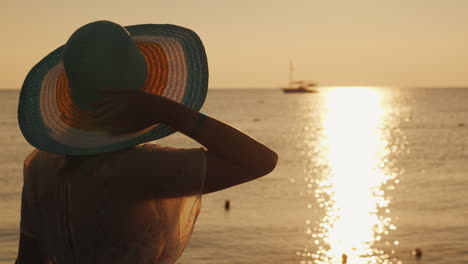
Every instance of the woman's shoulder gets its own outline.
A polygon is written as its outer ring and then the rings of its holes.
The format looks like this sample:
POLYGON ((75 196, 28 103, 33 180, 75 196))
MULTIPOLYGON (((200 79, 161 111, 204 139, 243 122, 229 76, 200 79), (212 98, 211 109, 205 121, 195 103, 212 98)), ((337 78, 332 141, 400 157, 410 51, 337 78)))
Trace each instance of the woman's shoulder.
POLYGON ((193 154, 198 152, 202 152, 205 150, 203 147, 185 148, 179 148, 173 147, 163 146, 156 144, 150 143, 146 143, 130 148, 127 152, 123 152, 123 155, 148 156, 154 156, 165 155, 169 156, 176 155, 187 155, 193 154))
POLYGON ((174 162, 183 158, 197 157, 205 150, 202 148, 178 148, 162 146, 157 144, 149 143, 145 143, 125 149, 113 152, 98 154, 90 156, 70 156, 51 153, 35 149, 28 155, 24 161, 24 167, 27 169, 38 169, 42 171, 48 171, 61 168, 66 164, 79 164, 83 165, 89 163, 89 166, 105 164, 118 167, 117 165, 123 163, 130 165, 133 163, 165 163, 169 161, 174 162))
POLYGON ((62 163, 65 157, 64 155, 61 155, 45 152, 38 149, 34 149, 25 159, 24 162, 24 166, 27 168, 37 167, 41 167, 51 163, 62 163))

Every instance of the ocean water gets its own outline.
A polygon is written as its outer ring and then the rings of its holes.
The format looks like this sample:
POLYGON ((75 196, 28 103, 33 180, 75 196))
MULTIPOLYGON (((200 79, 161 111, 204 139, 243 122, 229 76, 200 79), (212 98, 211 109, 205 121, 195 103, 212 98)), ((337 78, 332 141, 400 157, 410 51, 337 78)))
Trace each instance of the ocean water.
MULTIPOLYGON (((231 124, 269 146, 279 154, 278 166, 271 174, 252 182, 204 196, 202 204, 202 211, 187 249, 177 263, 230 264, 259 263, 280 264, 352 263, 468 263, 468 103, 468 89, 410 89, 359 87, 322 88, 319 94, 284 94, 278 90, 210 90, 203 112, 231 124), (422 252, 422 257, 418 262, 412 253, 418 247, 422 252), (224 210, 225 199, 232 203, 229 211, 224 210)), ((0 91, 0 213, 0 263, 13 263, 17 252, 20 198, 22 182, 22 161, 32 149, 22 137, 16 119, 18 91, 0 91)), ((197 144, 181 135, 175 134, 157 143, 177 147, 191 147, 197 144)))

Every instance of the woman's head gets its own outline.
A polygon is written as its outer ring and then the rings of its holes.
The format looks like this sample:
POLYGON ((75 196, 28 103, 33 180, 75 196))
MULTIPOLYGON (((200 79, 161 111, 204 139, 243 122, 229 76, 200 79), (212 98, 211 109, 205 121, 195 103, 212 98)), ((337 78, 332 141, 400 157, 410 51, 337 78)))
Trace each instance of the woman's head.
POLYGON ((138 49, 134 40, 126 29, 115 23, 107 21, 98 21, 83 26, 74 32, 69 39, 65 46, 63 57, 63 63, 69 82, 69 86, 73 102, 83 109, 89 110, 92 109, 91 103, 96 100, 101 99, 102 95, 98 90, 103 88, 124 89, 142 89, 146 80, 147 66, 145 59, 138 49))

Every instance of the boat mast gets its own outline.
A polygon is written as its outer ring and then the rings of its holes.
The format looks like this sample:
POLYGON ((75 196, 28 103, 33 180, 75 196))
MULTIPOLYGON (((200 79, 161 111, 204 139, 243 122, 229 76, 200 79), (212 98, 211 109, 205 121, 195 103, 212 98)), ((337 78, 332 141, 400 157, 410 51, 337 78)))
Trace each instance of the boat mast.
POLYGON ((289 75, 289 88, 292 88, 293 80, 293 75, 294 67, 292 61, 293 60, 290 60, 289 75))

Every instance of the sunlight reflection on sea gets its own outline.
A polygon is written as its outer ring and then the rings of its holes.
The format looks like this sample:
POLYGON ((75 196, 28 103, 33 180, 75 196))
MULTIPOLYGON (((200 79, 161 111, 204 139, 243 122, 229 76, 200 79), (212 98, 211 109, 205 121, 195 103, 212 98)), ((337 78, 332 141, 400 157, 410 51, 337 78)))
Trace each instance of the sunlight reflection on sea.
MULTIPOLYGON (((376 246, 376 242, 382 241, 389 242, 385 235, 397 228, 392 222, 390 205, 391 200, 386 193, 386 189, 393 189, 398 180, 398 173, 392 165, 392 155, 405 148, 403 144, 393 144, 384 130, 388 120, 386 110, 382 104, 381 95, 378 90, 365 87, 352 87, 326 90, 324 112, 322 119, 322 129, 313 135, 313 140, 318 140, 317 149, 310 149, 320 154, 314 157, 310 165, 310 172, 306 178, 308 191, 323 210, 323 217, 316 224, 306 219, 306 233, 309 237, 309 243, 300 254, 303 258, 302 263, 306 264, 345 263, 362 264, 385 263, 394 263, 385 250, 376 246)), ((397 245, 399 241, 391 241, 392 245, 397 245)))

